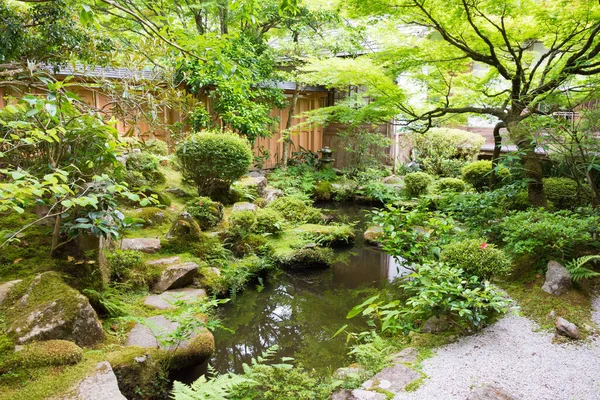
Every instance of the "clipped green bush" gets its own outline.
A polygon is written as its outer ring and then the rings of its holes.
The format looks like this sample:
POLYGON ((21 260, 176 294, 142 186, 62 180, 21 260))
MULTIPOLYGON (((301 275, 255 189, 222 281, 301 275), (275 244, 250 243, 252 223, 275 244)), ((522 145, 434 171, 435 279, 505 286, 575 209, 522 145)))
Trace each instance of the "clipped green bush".
POLYGON ((198 223, 201 229, 206 230, 215 226, 223 219, 223 205, 219 202, 214 201, 207 197, 198 197, 186 203, 186 210, 198 223))
POLYGON ((246 140, 231 132, 214 132, 204 131, 193 135, 179 145, 176 152, 184 179, 193 182, 198 189, 198 195, 218 196, 228 192, 232 182, 242 177, 248 170, 252 164, 253 154, 249 144, 246 140))
POLYGON ((143 152, 130 154, 127 158, 126 165, 127 171, 135 171, 141 173, 146 180, 151 184, 159 184, 164 183, 166 179, 163 173, 159 171, 159 158, 151 153, 143 152))
POLYGON ((464 192, 466 187, 464 181, 460 179, 456 178, 440 178, 436 183, 436 189, 440 192, 451 192, 460 193, 464 192))
POLYGON ((252 227, 253 227, 256 221, 256 216, 254 212, 249 210, 240 210, 232 213, 229 218, 229 222, 230 230, 234 232, 244 232, 248 233, 252 231, 252 227))
POLYGON ((144 150, 152 154, 160 156, 167 156, 168 154, 168 146, 166 142, 162 140, 156 139, 152 139, 145 142, 145 148, 144 150))
POLYGON ((262 209, 258 208, 256 212, 256 220, 254 225, 252 228, 253 232, 260 234, 277 234, 281 232, 285 223, 284 219, 280 212, 273 209, 262 209))
MULTIPOLYGON (((462 173, 463 180, 470 184, 479 192, 485 191, 488 187, 489 179, 492 169, 492 161, 488 160, 479 160, 463 167, 461 171, 462 173)), ((510 174, 509 170, 503 166, 498 169, 498 174, 499 180, 507 178, 510 174)))
POLYGON ((484 279, 490 279, 494 276, 504 276, 510 273, 511 269, 511 260, 503 251, 492 244, 488 244, 484 239, 470 239, 462 241, 451 243, 443 247, 440 257, 441 260, 453 267, 462 269, 469 275, 475 275, 484 279))
POLYGON ((280 197, 269 204, 265 209, 272 209, 278 211, 288 221, 295 224, 308 223, 319 223, 322 218, 321 212, 317 209, 308 205, 300 199, 295 197, 280 197))
POLYGON ((543 178, 544 190, 547 200, 551 201, 554 206, 559 209, 566 209, 571 208, 579 203, 578 200, 578 185, 576 181, 572 179, 564 177, 543 178))
POLYGON ((417 197, 426 194, 428 190, 429 185, 433 182, 433 178, 429 175, 423 172, 415 172, 406 174, 404 178, 405 187, 409 195, 413 197, 417 197))

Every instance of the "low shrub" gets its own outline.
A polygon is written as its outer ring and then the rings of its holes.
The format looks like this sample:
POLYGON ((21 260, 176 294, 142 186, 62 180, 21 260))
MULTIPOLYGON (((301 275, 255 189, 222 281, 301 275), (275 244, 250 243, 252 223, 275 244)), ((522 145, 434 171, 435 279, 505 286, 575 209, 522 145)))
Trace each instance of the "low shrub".
POLYGON ((316 183, 314 187, 312 192, 313 196, 316 200, 324 201, 328 201, 332 199, 332 184, 327 181, 321 181, 316 183))
POLYGON ((404 180, 406 189, 409 195, 413 197, 418 197, 427 193, 429 185, 433 182, 433 178, 429 175, 425 173, 421 172, 413 172, 405 175, 404 180))
POLYGON ((308 205, 300 199, 295 197, 288 196, 276 199, 269 204, 265 209, 272 209, 278 211, 288 221, 295 224, 308 223, 317 223, 321 221, 322 215, 318 209, 308 205))
POLYGON ((223 219, 223 205, 219 202, 214 201, 207 197, 198 197, 186 203, 186 210, 198 223, 201 229, 207 230, 217 225, 223 219))
POLYGON ((551 259, 566 259, 585 253, 586 249, 597 249, 600 245, 597 237, 600 230, 600 220, 595 213, 580 214, 564 210, 553 213, 541 208, 519 212, 515 212, 503 219, 500 223, 493 226, 492 231, 505 245, 505 249, 516 256, 529 256, 538 261, 547 261, 551 259))
POLYGON ((463 180, 456 178, 440 178, 436 183, 436 189, 440 192, 453 192, 460 193, 465 191, 465 183, 463 180))
POLYGON ((284 219, 280 212, 273 209, 257 209, 256 214, 256 220, 254 226, 252 227, 252 231, 258 234, 277 234, 281 232, 285 223, 284 219))
MULTIPOLYGON (((464 166, 461 171, 463 180, 470 184, 479 192, 485 191, 488 187, 489 179, 492 169, 492 161, 486 160, 479 160, 464 166)), ((509 177, 510 173, 508 169, 504 167, 500 167, 497 172, 499 180, 502 180, 509 177)))
POLYGON ((231 183, 245 175, 252 164, 253 158, 253 153, 247 140, 231 132, 212 132, 204 131, 193 135, 179 145, 176 152, 184 179, 193 182, 198 189, 198 195, 206 195, 211 197, 228 193, 231 183))
POLYGON ((248 282, 254 277, 259 276, 274 268, 274 264, 267 258, 252 255, 223 265, 219 272, 213 269, 208 268, 204 268, 199 272, 203 276, 202 283, 213 295, 235 297, 236 294, 244 290, 248 282))
POLYGON ((232 213, 229 218, 229 228, 230 232, 236 235, 244 235, 252 232, 252 228, 256 221, 256 216, 254 212, 249 210, 240 210, 232 213))
POLYGON ((144 270, 144 263, 140 252, 131 250, 117 250, 107 255, 110 274, 110 280, 114 282, 125 282, 129 280, 135 272, 137 270, 144 270))
POLYGON ((279 254, 275 253, 274 259, 277 264, 283 267, 291 267, 291 268, 299 266, 303 268, 310 267, 317 267, 330 266, 333 264, 335 255, 333 249, 326 247, 304 247, 306 248, 295 249, 291 251, 279 254))
POLYGON ((162 140, 156 139, 152 139, 145 142, 145 147, 144 149, 145 151, 158 156, 167 156, 168 154, 168 146, 166 142, 162 140))
POLYGON ((127 170, 141 173, 145 179, 151 184, 159 184, 164 183, 166 179, 163 173, 159 169, 160 162, 158 157, 150 153, 144 152, 132 153, 127 157, 126 166, 127 170))
POLYGON ((572 208, 578 204, 578 185, 576 181, 569 178, 561 177, 555 177, 551 178, 543 178, 544 192, 548 201, 552 202, 553 206, 559 209, 565 209, 572 208))
POLYGON ((440 259, 449 265, 463 270, 469 275, 475 275, 484 279, 490 279, 494 276, 504 276, 510 273, 511 269, 511 260, 503 251, 492 244, 488 244, 485 240, 479 239, 470 239, 468 240, 451 243, 443 247, 440 255, 440 259))
POLYGON ((156 207, 146 207, 137 212, 134 214, 135 218, 138 218, 144 221, 143 224, 145 226, 152 226, 161 225, 168 222, 168 218, 164 210, 156 207))

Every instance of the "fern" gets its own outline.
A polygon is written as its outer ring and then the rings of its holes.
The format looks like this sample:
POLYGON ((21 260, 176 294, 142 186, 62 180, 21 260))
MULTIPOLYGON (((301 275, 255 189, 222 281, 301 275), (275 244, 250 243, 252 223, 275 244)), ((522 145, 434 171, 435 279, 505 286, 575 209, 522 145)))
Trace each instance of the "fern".
POLYGON ((573 281, 578 281, 582 279, 587 279, 595 277, 600 276, 600 273, 584 267, 585 264, 591 261, 596 260, 600 260, 600 255, 590 255, 571 260, 565 267, 569 272, 573 281))

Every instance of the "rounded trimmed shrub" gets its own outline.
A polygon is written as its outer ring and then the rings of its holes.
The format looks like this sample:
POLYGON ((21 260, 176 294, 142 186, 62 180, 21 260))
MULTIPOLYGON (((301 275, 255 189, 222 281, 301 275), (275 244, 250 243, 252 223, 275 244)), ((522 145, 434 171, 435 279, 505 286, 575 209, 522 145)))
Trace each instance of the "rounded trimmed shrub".
POLYGON ((186 203, 186 210, 198 223, 201 229, 206 230, 215 226, 223 219, 223 205, 210 199, 209 197, 198 197, 186 203))
POLYGON ((141 173, 148 182, 152 184, 160 184, 166 181, 164 174, 159 169, 159 158, 151 153, 140 152, 131 154, 127 157, 126 164, 127 171, 135 171, 141 173))
POLYGON ((428 190, 429 185, 433 182, 433 178, 429 175, 423 172, 413 172, 405 175, 404 180, 406 189, 409 195, 413 197, 417 197, 426 194, 428 190))
POLYGON ((556 208, 563 209, 571 208, 578 203, 578 185, 576 181, 572 179, 564 177, 552 177, 543 179, 544 190, 547 200, 551 201, 556 208))
POLYGON ((460 193, 465 191, 466 186, 464 181, 460 179, 456 178, 440 178, 436 183, 436 189, 441 192, 453 192, 460 193))
POLYGON ((145 142, 145 151, 146 151, 152 154, 160 156, 167 156, 168 154, 168 146, 166 142, 162 140, 156 139, 152 139, 145 142))
POLYGON ((291 197, 281 197, 276 199, 269 204, 265 209, 272 209, 278 211, 286 220, 296 224, 307 223, 319 223, 322 218, 321 212, 317 209, 306 204, 305 202, 298 198, 289 196, 291 197))
POLYGON ((262 234, 267 233, 272 234, 276 234, 282 231, 285 222, 283 217, 280 212, 272 209, 256 209, 256 220, 254 225, 252 229, 255 233, 262 234))
POLYGON ((234 232, 244 232, 246 233, 251 232, 252 228, 256 221, 256 217, 254 212, 249 210, 244 210, 240 211, 236 211, 230 215, 229 220, 230 230, 234 232))
MULTIPOLYGON (((464 166, 461 171, 463 180, 470 184, 479 192, 485 191, 488 187, 490 174, 492 170, 492 161, 488 160, 479 160, 464 166)), ((498 169, 498 176, 499 180, 507 178, 510 174, 509 170, 503 166, 498 169)))
POLYGON ((231 132, 214 132, 204 131, 192 135, 178 146, 176 152, 184 179, 192 182, 196 185, 199 195, 220 196, 227 194, 232 183, 246 174, 253 162, 253 155, 250 145, 247 140, 231 132))
POLYGON ((482 239, 471 239, 452 243, 444 246, 440 255, 440 259, 448 264, 452 267, 460 268, 468 274, 478 276, 485 279, 489 279, 494 276, 503 276, 509 274, 511 270, 511 260, 502 250, 497 248, 492 244, 488 244, 482 239))

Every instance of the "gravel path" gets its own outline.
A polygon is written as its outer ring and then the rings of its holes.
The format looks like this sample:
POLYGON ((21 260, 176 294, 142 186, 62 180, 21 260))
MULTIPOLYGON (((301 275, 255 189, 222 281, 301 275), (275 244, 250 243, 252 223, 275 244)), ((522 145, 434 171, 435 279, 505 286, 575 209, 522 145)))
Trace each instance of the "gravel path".
MULTIPOLYGON (((508 315, 479 334, 462 338, 458 342, 439 348, 435 356, 423 362, 423 371, 428 377, 420 388, 415 392, 398 395, 397 400, 465 400, 472 389, 487 384, 497 386, 521 400, 600 400, 600 337, 590 342, 571 344, 552 344, 553 333, 535 331, 538 325, 524 317, 508 315)), ((595 309, 594 318, 596 323, 600 325, 600 298, 594 302, 595 309)))

